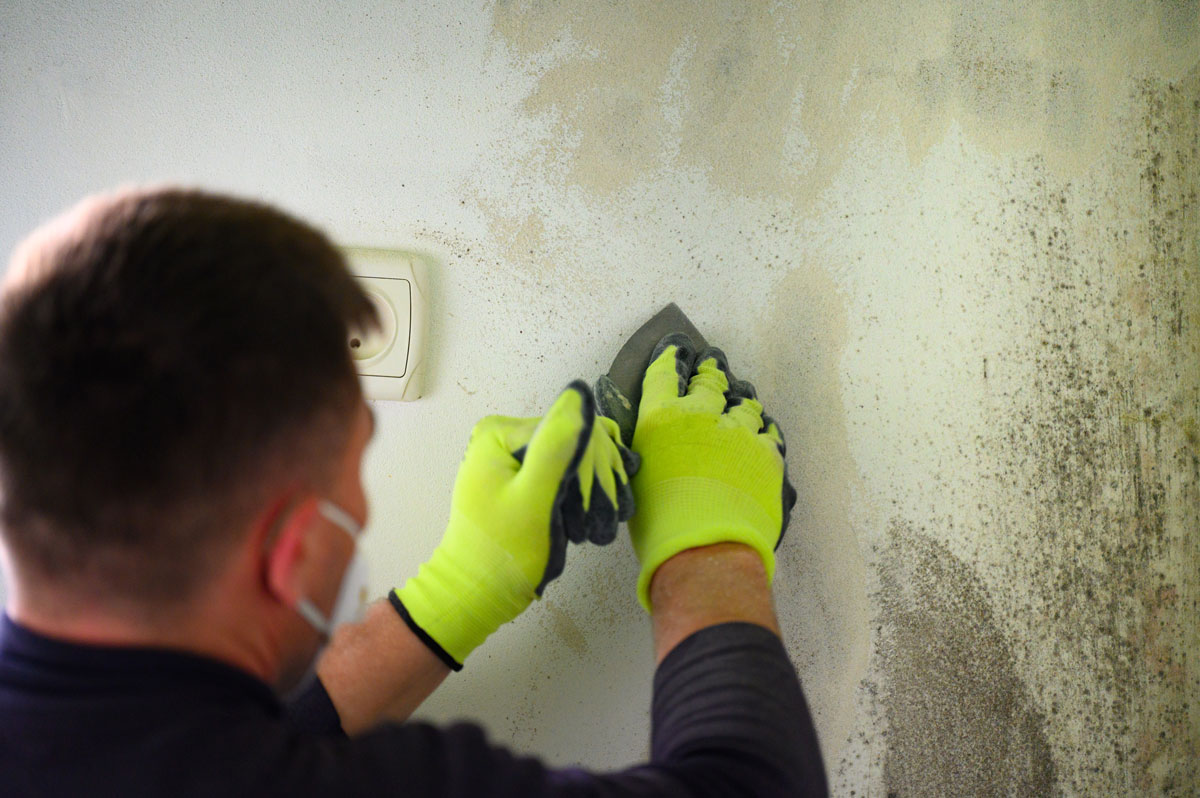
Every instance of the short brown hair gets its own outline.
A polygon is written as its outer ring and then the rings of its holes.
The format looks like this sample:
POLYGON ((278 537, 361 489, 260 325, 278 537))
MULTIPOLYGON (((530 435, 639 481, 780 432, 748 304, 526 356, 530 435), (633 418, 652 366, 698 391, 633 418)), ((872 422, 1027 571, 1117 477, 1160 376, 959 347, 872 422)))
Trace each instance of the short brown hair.
POLYGON ((0 304, 0 520, 6 545, 18 569, 35 569, 37 576, 68 583, 84 579, 89 586, 139 600, 185 598, 206 577, 269 492, 286 483, 318 483, 331 478, 362 394, 347 346, 347 329, 375 324, 373 308, 330 241, 313 227, 264 204, 189 189, 128 189, 88 200, 33 234, 13 255, 0 304))

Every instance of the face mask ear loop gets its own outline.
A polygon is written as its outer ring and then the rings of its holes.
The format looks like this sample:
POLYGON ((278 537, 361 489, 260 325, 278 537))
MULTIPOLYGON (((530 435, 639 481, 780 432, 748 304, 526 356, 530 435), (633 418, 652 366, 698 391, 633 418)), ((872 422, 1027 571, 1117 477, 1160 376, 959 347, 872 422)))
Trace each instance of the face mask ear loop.
POLYGON ((320 500, 318 504, 318 510, 325 518, 347 532, 356 541, 362 526, 347 512, 340 507, 327 500, 320 500))
MULTIPOLYGON (((318 511, 328 520, 351 536, 355 542, 362 527, 350 514, 335 504, 327 500, 319 500, 318 505, 318 511)), ((296 611, 327 641, 332 635, 332 619, 326 618, 309 598, 300 598, 295 607, 296 611)))
POLYGON ((328 640, 331 634, 331 628, 329 620, 325 618, 313 603, 308 598, 302 598, 295 604, 295 610, 321 635, 323 639, 328 640))

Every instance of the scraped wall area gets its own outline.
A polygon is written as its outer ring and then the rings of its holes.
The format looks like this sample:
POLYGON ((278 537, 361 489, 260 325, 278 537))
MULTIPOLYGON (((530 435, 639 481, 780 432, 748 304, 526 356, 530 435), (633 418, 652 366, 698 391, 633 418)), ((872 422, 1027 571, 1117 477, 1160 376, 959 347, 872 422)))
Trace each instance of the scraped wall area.
MULTIPOLYGON (((366 475, 373 510, 366 546, 378 595, 410 574, 437 543, 467 431, 483 414, 538 414, 571 377, 595 378, 627 335, 661 305, 674 299, 755 385, 789 438, 789 469, 800 496, 776 576, 777 611, 814 713, 835 795, 1193 795, 1200 787, 1200 159, 1200 2, 951 2, 469 2, 446 0, 416 4, 156 3, 13 2, 0 29, 0 246, 7 251, 38 222, 87 193, 127 181, 174 180, 264 197, 319 223, 342 243, 417 249, 434 261, 427 396, 414 404, 382 404, 366 475)), ((426 719, 475 718, 499 741, 562 766, 619 767, 645 758, 651 660, 648 622, 632 595, 637 568, 626 540, 606 549, 572 549, 566 574, 528 614, 496 636, 421 711, 426 719)))

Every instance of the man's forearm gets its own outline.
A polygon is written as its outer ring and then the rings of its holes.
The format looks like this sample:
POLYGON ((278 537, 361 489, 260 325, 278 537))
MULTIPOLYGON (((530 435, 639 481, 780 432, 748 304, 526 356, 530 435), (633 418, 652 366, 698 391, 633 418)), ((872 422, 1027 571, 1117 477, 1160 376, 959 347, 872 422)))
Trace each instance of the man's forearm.
POLYGON ((673 648, 696 631, 721 623, 741 621, 763 626, 778 635, 779 630, 761 557, 753 548, 736 543, 724 543, 682 551, 665 562, 655 573, 650 590, 657 662, 661 662, 673 648))
MULTIPOLYGON (((385 720, 401 721, 409 716, 444 680, 450 671, 417 637, 386 602, 377 602, 369 608, 363 623, 340 626, 318 665, 318 673, 336 709, 345 732, 352 735, 385 720)), ((779 634, 761 558, 753 549, 740 544, 726 543, 683 551, 659 567, 651 586, 656 657, 658 663, 678 644, 700 629, 723 623, 739 621, 757 624, 779 634)))
POLYGON ((827 795, 827 787, 815 733, 796 674, 779 637, 762 558, 754 549, 740 544, 727 543, 685 550, 670 559, 655 572, 650 590, 658 663, 655 679, 652 744, 653 762, 681 781, 676 794, 751 794, 765 798, 827 795))
POLYGON ((318 675, 337 711, 343 729, 349 736, 364 731, 385 720, 398 721, 406 719, 445 679, 450 671, 412 631, 385 600, 370 605, 363 622, 339 627, 318 664, 318 675))

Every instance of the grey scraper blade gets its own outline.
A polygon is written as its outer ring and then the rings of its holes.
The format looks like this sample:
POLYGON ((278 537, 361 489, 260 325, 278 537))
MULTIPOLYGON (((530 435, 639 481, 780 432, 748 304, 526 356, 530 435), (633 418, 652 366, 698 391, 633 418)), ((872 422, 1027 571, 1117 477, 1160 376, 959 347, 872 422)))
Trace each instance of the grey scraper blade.
POLYGON ((600 377, 596 382, 595 391, 600 412, 616 421, 621 430, 622 442, 627 446, 631 444, 637 417, 637 408, 641 397, 643 377, 655 347, 662 338, 671 333, 685 333, 691 338, 698 352, 706 348, 707 343, 704 337, 675 303, 670 303, 639 328, 624 344, 614 359, 607 374, 600 377))

